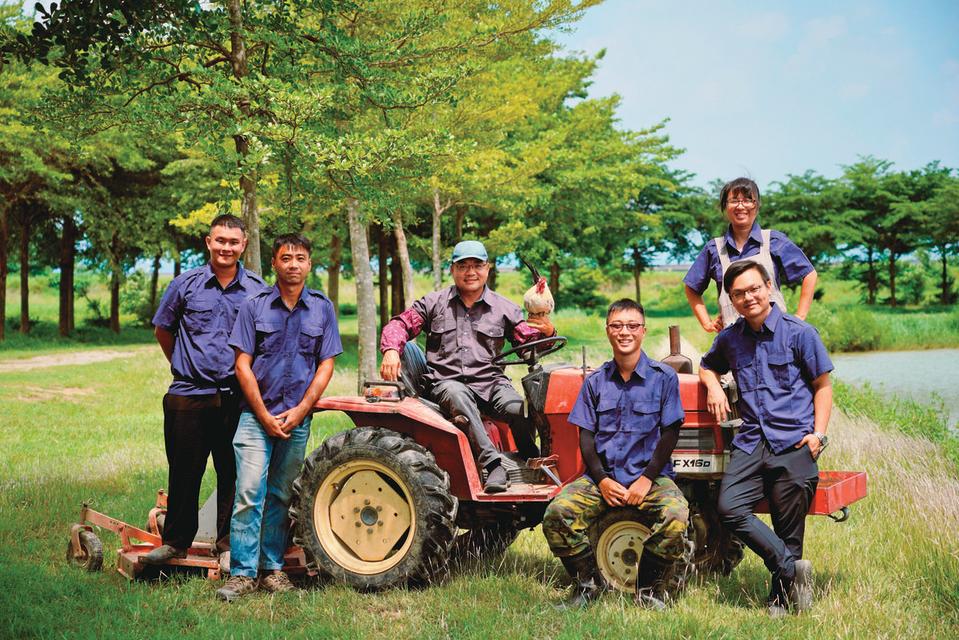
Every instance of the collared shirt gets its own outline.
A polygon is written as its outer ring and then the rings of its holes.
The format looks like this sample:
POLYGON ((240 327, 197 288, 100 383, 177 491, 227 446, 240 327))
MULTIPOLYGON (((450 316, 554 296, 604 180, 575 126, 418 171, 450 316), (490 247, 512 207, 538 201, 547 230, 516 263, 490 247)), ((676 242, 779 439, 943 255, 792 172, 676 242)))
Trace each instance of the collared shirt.
POLYGON ((481 297, 468 310, 460 297, 454 284, 447 288, 430 293, 413 303, 411 307, 391 320, 382 330, 380 346, 381 352, 394 349, 401 353, 407 341, 414 339, 424 328, 427 333, 426 347, 428 370, 425 377, 430 386, 440 380, 455 379, 466 384, 488 402, 497 385, 511 384, 502 367, 491 364, 491 360, 501 352, 505 339, 515 346, 544 336, 524 322, 522 310, 515 304, 486 287, 481 297))
POLYGON ((814 429, 813 380, 834 369, 824 345, 815 327, 783 312, 773 303, 771 311, 758 332, 753 331, 743 317, 720 332, 700 365, 720 375, 731 370, 737 384, 739 396, 738 408, 743 423, 731 444, 750 454, 763 438, 767 441, 774 453, 779 453, 793 446, 814 429))
MULTIPOLYGON (((681 405, 677 374, 672 368, 649 358, 643 351, 629 381, 624 381, 614 360, 608 361, 586 378, 573 408, 568 417, 569 422, 594 433, 597 452, 608 475, 627 488, 642 475, 650 461, 660 437, 660 429, 684 421, 684 411, 681 405)), ((662 470, 662 476, 675 477, 670 461, 662 470)))
MULTIPOLYGON (((775 274, 770 274, 779 289, 784 284, 798 284, 807 275, 813 271, 814 267, 802 250, 782 233, 771 229, 769 247, 775 268, 775 274)), ((710 238, 684 277, 683 282, 700 295, 707 289, 710 279, 717 283, 717 291, 722 285, 723 273, 715 240, 710 238)), ((733 239, 731 226, 728 226, 724 237, 727 245, 729 258, 731 262, 759 254, 762 243, 762 229, 755 221, 741 252, 737 247, 733 239)))
POLYGON ((212 395, 219 389, 235 387, 234 366, 235 361, 234 352, 227 344, 240 304, 252 295, 264 290, 267 286, 259 276, 238 266, 236 276, 225 288, 221 287, 211 266, 207 265, 189 270, 177 277, 168 285, 152 321, 153 325, 174 334, 175 338, 170 368, 174 377, 168 393, 175 395, 212 395))
MULTIPOLYGON (((343 352, 332 302, 320 292, 304 288, 292 310, 288 309, 282 300, 279 288, 275 285, 245 302, 240 309, 229 341, 229 345, 252 356, 252 371, 257 381, 262 399, 268 411, 274 415, 296 406, 303 398, 315 375, 319 363, 343 352)), ((244 397, 242 405, 245 409, 250 407, 244 397)))

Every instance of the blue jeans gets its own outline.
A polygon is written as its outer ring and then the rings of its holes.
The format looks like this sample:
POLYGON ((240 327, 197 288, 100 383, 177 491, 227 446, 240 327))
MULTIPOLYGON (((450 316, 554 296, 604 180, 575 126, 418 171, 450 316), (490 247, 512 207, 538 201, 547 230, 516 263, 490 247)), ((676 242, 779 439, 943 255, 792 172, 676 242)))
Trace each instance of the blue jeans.
POLYGON ((301 469, 310 432, 310 415, 291 432, 288 440, 268 436, 252 412, 244 411, 240 417, 233 443, 237 468, 235 501, 231 523, 231 575, 256 577, 259 569, 270 571, 282 569, 288 534, 288 509, 292 494, 292 485, 301 469))

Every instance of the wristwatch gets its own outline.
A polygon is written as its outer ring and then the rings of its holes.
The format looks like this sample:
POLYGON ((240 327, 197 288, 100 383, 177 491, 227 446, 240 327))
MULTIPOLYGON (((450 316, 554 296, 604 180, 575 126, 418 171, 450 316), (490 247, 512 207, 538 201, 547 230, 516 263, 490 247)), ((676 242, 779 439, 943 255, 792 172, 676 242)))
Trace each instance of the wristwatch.
POLYGON ((828 436, 824 433, 814 432, 813 435, 816 436, 819 441, 820 445, 820 451, 828 446, 829 440, 828 436))

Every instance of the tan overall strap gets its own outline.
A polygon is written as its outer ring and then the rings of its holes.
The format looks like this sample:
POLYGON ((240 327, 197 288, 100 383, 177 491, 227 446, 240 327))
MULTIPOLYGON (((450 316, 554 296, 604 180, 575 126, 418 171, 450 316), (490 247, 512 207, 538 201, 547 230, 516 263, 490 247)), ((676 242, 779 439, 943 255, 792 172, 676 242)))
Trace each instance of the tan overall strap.
MULTIPOLYGON (((771 231, 767 229, 761 229, 762 241, 759 254, 743 259, 759 263, 765 268, 770 275, 772 282, 772 286, 769 299, 779 307, 782 312, 786 313, 786 306, 784 297, 776 282, 775 269, 770 250, 770 243, 771 231)), ((718 301, 724 327, 731 325, 740 317, 733 306, 731 300, 721 285, 718 301)), ((718 237, 714 239, 716 245, 723 276, 731 263, 728 253, 728 247, 724 237, 718 237)))

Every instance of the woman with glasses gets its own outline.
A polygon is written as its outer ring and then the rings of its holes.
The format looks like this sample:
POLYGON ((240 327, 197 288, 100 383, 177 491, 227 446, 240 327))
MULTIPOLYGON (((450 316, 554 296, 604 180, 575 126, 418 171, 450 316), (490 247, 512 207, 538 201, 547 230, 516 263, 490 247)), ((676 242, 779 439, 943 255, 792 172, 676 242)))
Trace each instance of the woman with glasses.
POLYGON ((684 277, 685 290, 691 309, 706 332, 719 332, 740 317, 722 286, 723 277, 730 264, 738 260, 749 259, 763 265, 773 277, 773 287, 770 298, 784 312, 788 312, 780 286, 801 283, 801 292, 795 316, 804 321, 812 302, 818 273, 801 249, 780 232, 761 228, 756 220, 761 204, 759 188, 750 178, 740 177, 725 184, 720 193, 720 209, 724 212, 729 223, 725 234, 708 242, 684 277), (720 315, 715 319, 711 318, 704 303, 703 294, 708 287, 710 279, 716 283, 719 296, 720 315))

